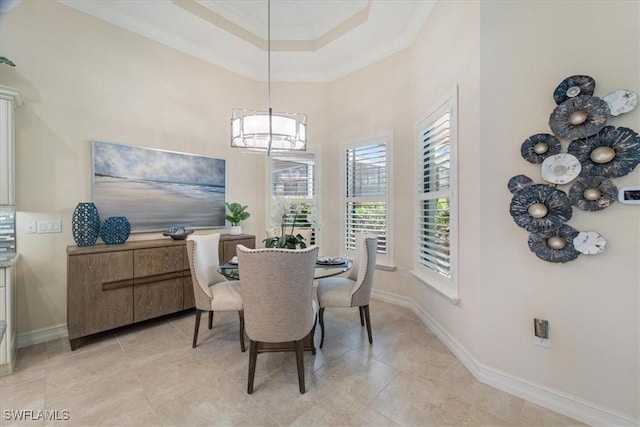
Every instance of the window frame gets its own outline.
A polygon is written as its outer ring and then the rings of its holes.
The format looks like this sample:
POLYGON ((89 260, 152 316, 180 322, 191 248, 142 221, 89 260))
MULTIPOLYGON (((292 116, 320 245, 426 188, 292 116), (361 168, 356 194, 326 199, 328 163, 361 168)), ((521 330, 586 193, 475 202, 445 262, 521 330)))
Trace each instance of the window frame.
POLYGON ((437 105, 429 114, 416 125, 416 141, 415 146, 416 170, 414 182, 414 189, 415 201, 414 206, 416 238, 414 248, 414 266, 411 272, 418 280, 431 288, 454 304, 460 301, 458 276, 459 268, 459 222, 458 183, 458 152, 459 146, 458 113, 458 90, 457 85, 447 96, 445 100, 437 105), (419 234, 421 219, 422 202, 426 200, 434 200, 434 197, 425 197, 418 185, 424 178, 422 157, 421 153, 424 133, 429 128, 448 111, 450 115, 449 140, 449 190, 437 191, 444 194, 439 197, 449 197, 449 249, 450 277, 445 276, 425 266, 420 263, 421 250, 419 234))
MULTIPOLYGON (((347 211, 346 207, 348 199, 346 193, 347 178, 346 173, 346 158, 347 150, 354 148, 361 147, 378 143, 384 143, 386 147, 386 187, 385 196, 372 196, 371 198, 379 201, 382 197, 386 205, 385 231, 386 235, 386 254, 378 253, 376 257, 376 267, 385 270, 392 270, 395 268, 394 259, 394 169, 393 171, 394 159, 393 155, 394 149, 394 136, 393 131, 389 131, 377 135, 341 144, 340 182, 341 202, 340 220, 341 246, 341 255, 349 258, 353 258, 355 251, 347 249, 346 234, 347 228, 346 219, 347 211)), ((365 197, 358 197, 359 200, 367 199, 366 195, 365 197)))

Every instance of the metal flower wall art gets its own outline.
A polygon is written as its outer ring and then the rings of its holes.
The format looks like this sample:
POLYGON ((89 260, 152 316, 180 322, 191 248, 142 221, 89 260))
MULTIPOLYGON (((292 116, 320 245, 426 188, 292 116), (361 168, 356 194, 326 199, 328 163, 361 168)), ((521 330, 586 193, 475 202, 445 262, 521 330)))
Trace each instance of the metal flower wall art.
POLYGON ((513 195, 509 211, 516 224, 530 232, 528 243, 530 250, 542 260, 557 263, 564 263, 575 259, 582 254, 594 255, 602 252, 607 244, 605 238, 596 231, 578 231, 566 223, 572 218, 573 206, 585 211, 599 211, 608 207, 617 200, 618 190, 611 179, 624 176, 633 171, 640 162, 640 137, 637 132, 625 127, 617 127, 607 124, 611 118, 631 111, 637 106, 638 96, 633 92, 626 90, 615 91, 601 98, 594 96, 596 84, 592 76, 576 75, 565 78, 554 90, 553 97, 557 105, 550 115, 549 125, 553 134, 541 133, 530 136, 521 144, 521 155, 527 162, 541 165, 541 178, 545 183, 538 183, 524 175, 513 176, 506 186, 513 195), (568 193, 558 188, 558 184, 570 186, 568 193), (563 142, 567 147, 566 152, 562 152, 563 142))

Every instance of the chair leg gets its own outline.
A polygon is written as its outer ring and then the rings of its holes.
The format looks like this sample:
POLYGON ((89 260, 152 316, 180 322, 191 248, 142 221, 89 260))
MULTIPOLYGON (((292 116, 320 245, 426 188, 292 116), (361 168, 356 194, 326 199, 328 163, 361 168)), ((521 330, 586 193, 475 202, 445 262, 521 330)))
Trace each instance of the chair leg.
POLYGON ((315 337, 315 332, 317 321, 317 313, 314 319, 314 323, 312 329, 310 333, 311 344, 312 350, 312 355, 316 356, 315 337))
POLYGON ((255 374, 257 359, 258 342, 254 341, 250 339, 250 348, 249 363, 248 382, 247 393, 252 395, 253 390, 253 386, 255 374))
POLYGON ((321 329, 321 341, 319 347, 321 348, 323 347, 324 337, 324 320, 323 316, 324 312, 324 307, 320 307, 319 312, 319 321, 321 329))
POLYGON ((243 310, 239 310, 238 312, 239 316, 240 328, 240 339, 241 351, 244 352, 246 351, 244 340, 245 329, 244 326, 244 319, 243 310))
POLYGON ((198 309, 196 309, 195 325, 194 332, 193 343, 192 347, 194 348, 196 347, 198 334, 202 311, 198 309))
POLYGON ((369 343, 372 344, 372 338, 371 325, 369 309, 369 305, 368 304, 360 308, 362 308, 363 309, 365 317, 367 330, 368 335, 369 343))
POLYGON ((303 357, 304 353, 304 349, 303 340, 295 341, 296 357, 299 385, 300 393, 303 394, 305 393, 305 382, 304 365, 304 361, 303 357))
POLYGON ((211 329, 212 329, 213 324, 213 320, 214 312, 212 311, 209 312, 209 317, 208 328, 211 329))
POLYGON ((359 306, 359 311, 361 326, 364 326, 365 323, 364 322, 363 311, 363 307, 361 306, 359 306))

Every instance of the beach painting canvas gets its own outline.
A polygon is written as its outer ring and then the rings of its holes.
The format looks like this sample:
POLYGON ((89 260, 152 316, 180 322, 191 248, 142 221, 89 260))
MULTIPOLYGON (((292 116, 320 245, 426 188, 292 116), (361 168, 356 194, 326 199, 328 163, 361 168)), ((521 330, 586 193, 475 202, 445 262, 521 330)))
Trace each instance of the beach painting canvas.
POLYGON ((141 232, 164 231, 170 226, 183 226, 188 229, 219 227, 225 227, 225 160, 221 159, 189 154, 96 141, 92 141, 93 176, 92 189, 92 197, 102 221, 110 216, 125 216, 130 222, 132 232, 141 232))

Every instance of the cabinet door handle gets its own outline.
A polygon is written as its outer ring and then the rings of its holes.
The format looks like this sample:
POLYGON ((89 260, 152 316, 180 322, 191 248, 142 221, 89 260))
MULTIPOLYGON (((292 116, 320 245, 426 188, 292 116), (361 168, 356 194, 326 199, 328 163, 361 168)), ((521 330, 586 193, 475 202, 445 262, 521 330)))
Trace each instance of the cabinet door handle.
POLYGON ((136 285, 140 285, 155 282, 174 279, 183 277, 183 271, 177 271, 179 272, 174 272, 147 276, 134 279, 136 285))
POLYGON ((108 291, 123 288, 129 287, 133 286, 133 280, 131 279, 126 279, 124 280, 115 281, 109 282, 103 282, 102 285, 102 290, 104 291, 108 291))

